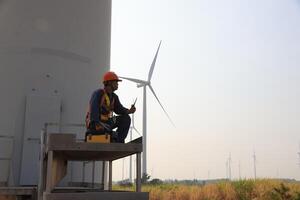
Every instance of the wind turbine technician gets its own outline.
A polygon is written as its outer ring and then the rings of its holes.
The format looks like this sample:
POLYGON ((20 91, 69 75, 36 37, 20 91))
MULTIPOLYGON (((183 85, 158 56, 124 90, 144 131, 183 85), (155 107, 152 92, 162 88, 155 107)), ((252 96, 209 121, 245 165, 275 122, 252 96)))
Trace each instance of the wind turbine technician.
POLYGON ((134 104, 128 109, 123 106, 120 102, 118 96, 114 93, 118 88, 118 82, 122 81, 117 75, 117 74, 111 71, 109 71, 104 74, 103 78, 103 82, 104 88, 101 88, 94 91, 89 102, 88 110, 86 116, 86 126, 87 130, 86 134, 98 135, 106 132, 107 131, 111 131, 116 128, 117 135, 113 142, 124 143, 128 133, 131 121, 129 114, 135 113, 136 109, 134 104), (115 116, 112 114, 114 113, 118 114, 115 116))

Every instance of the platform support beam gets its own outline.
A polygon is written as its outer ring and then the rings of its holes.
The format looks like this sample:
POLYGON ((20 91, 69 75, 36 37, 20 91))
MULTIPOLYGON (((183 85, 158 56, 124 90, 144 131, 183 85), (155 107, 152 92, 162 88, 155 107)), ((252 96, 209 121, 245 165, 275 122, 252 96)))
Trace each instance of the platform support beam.
POLYGON ((111 192, 112 188, 112 161, 109 161, 109 189, 111 192))
POLYGON ((137 177, 136 178, 136 192, 141 192, 141 153, 137 153, 136 156, 136 171, 137 169, 136 173, 137 177))

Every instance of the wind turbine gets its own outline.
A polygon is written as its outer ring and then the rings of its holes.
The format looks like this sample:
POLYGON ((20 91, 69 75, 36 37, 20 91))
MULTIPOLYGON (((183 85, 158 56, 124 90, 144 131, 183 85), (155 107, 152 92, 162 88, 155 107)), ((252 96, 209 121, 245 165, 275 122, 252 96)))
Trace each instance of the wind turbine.
POLYGON ((174 125, 174 124, 166 111, 158 98, 154 90, 151 85, 151 80, 153 73, 157 57, 160 48, 161 42, 161 40, 157 49, 156 53, 151 65, 148 75, 148 79, 146 80, 142 80, 133 78, 125 77, 119 77, 136 83, 138 88, 143 87, 143 174, 147 174, 147 117, 146 94, 146 88, 148 87, 151 91, 160 105, 166 115, 172 124, 174 125))
POLYGON ((231 161, 232 163, 231 157, 231 153, 229 154, 228 163, 228 170, 229 176, 229 180, 231 180, 231 161))
POLYGON ((254 169, 254 179, 256 179, 256 155, 254 150, 253 157, 253 161, 254 167, 253 165, 254 169))
POLYGON ((299 143, 299 150, 298 154, 299 158, 299 164, 298 162, 300 168, 300 141, 299 143))
POLYGON ((228 174, 229 171, 228 160, 227 158, 225 165, 226 165, 226 179, 229 179, 229 174, 228 176, 229 172, 228 174))
MULTIPOLYGON (((134 113, 133 113, 131 118, 132 120, 132 121, 130 129, 130 141, 132 141, 133 130, 139 134, 140 135, 141 135, 140 133, 136 128, 134 124, 134 113)), ((129 181, 132 182, 132 156, 130 156, 130 160, 129 171, 129 181)))

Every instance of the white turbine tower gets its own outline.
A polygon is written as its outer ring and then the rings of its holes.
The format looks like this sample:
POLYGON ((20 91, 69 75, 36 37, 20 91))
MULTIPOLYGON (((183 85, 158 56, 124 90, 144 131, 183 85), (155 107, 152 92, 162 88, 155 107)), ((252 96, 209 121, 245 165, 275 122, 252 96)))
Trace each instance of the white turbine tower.
POLYGON ((300 168, 300 141, 299 143, 299 150, 298 154, 299 158, 299 164, 298 162, 300 168))
MULTIPOLYGON (((130 129, 130 141, 132 141, 132 139, 133 131, 134 131, 140 135, 141 135, 140 133, 136 128, 134 124, 134 114, 132 114, 132 118, 131 116, 132 121, 130 129)), ((132 156, 130 156, 129 172, 129 181, 132 182, 132 156)))
POLYGON ((226 179, 229 179, 229 174, 228 176, 229 172, 228 159, 227 159, 225 164, 226 168, 226 179))
POLYGON ((232 163, 231 157, 231 153, 229 154, 228 163, 228 171, 229 175, 229 179, 230 181, 232 177, 230 176, 232 176, 231 171, 231 161, 232 163))
POLYGON ((254 167, 253 165, 254 169, 254 179, 256 179, 256 155, 254 150, 253 157, 253 161, 254 167))
POLYGON ((151 80, 153 73, 157 57, 160 48, 161 42, 160 40, 160 42, 154 58, 151 65, 148 75, 148 80, 142 80, 133 78, 123 77, 119 77, 136 83, 137 83, 137 87, 143 87, 143 174, 147 174, 147 117, 146 98, 146 91, 147 85, 151 91, 160 105, 166 115, 172 124, 174 125, 174 124, 166 111, 162 105, 155 92, 151 85, 151 80))

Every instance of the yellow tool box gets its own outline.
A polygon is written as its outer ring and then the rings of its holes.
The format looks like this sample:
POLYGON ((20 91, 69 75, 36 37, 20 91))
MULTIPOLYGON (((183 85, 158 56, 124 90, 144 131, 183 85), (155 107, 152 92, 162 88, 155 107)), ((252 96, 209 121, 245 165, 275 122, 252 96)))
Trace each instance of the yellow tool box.
POLYGON ((90 135, 92 134, 86 136, 86 142, 95 143, 110 143, 110 138, 112 137, 108 134, 100 135, 90 135))

